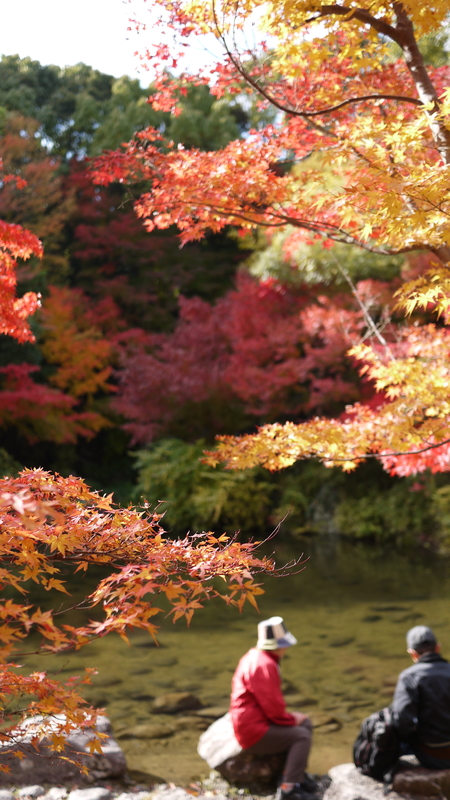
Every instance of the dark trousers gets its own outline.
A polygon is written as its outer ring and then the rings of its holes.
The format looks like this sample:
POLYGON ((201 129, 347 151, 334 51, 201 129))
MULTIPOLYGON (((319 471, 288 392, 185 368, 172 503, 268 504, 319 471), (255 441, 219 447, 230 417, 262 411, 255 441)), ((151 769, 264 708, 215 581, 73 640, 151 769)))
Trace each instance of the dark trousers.
POLYGON ((245 750, 256 755, 266 755, 287 752, 282 779, 286 783, 301 783, 304 779, 309 752, 311 747, 312 731, 312 722, 308 718, 301 725, 289 726, 283 726, 271 725, 266 734, 255 744, 245 750))
MULTIPOLYGON (((450 769, 450 759, 440 758, 438 757, 439 753, 439 748, 426 748, 429 749, 436 749, 436 755, 429 753, 422 750, 419 743, 415 742, 408 743, 406 742, 401 742, 400 749, 400 755, 414 754, 419 761, 425 768, 437 770, 440 769, 450 769)), ((445 749, 448 750, 447 746, 445 749)))

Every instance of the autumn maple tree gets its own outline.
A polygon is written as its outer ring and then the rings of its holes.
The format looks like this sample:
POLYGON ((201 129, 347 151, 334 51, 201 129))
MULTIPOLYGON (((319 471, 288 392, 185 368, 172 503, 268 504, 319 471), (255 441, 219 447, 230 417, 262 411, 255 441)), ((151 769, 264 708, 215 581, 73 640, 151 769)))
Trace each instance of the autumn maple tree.
MULTIPOLYGON (((359 396, 351 361, 345 355, 353 340, 361 335, 365 326, 363 315, 350 296, 342 294, 331 299, 322 295, 314 296, 311 290, 293 291, 273 280, 257 281, 245 273, 237 275, 236 288, 211 305, 197 297, 180 297, 179 319, 173 332, 166 334, 130 332, 123 337, 118 390, 112 403, 125 417, 124 427, 132 434, 132 441, 146 444, 173 429, 174 423, 189 436, 195 434, 195 420, 198 420, 197 435, 207 436, 224 428, 225 407, 241 409, 241 424, 248 427, 249 420, 257 422, 293 416, 297 418, 338 406, 359 396), (190 427, 185 409, 197 409, 190 427)), ((238 421, 231 411, 230 424, 236 433, 238 421)))
MULTIPOLYGON (((95 712, 88 708, 77 691, 78 681, 59 682, 44 673, 22 675, 15 672, 17 655, 31 650, 50 653, 79 648, 94 639, 115 631, 125 639, 130 628, 141 628, 156 636, 155 616, 163 611, 155 600, 160 594, 170 602, 172 619, 186 618, 187 622, 206 599, 216 596, 241 609, 247 599, 255 605, 255 597, 262 591, 254 579, 254 572, 275 570, 272 561, 255 556, 255 544, 241 544, 225 536, 217 537, 212 534, 188 535, 182 540, 169 539, 160 525, 161 515, 147 510, 125 509, 114 506, 112 499, 91 491, 80 478, 64 478, 38 469, 23 471, 18 478, 3 478, 0 482, 0 499, 2 567, 0 571, 2 590, 14 589, 14 599, 2 599, 0 603, 0 650, 2 662, 2 722, 19 722, 25 712, 45 715, 63 712, 67 715, 61 729, 66 730, 75 725, 92 723, 95 712), (42 611, 29 602, 30 583, 69 596, 67 608, 74 608, 65 582, 68 572, 85 572, 92 565, 105 565, 111 574, 100 581, 94 591, 79 604, 84 609, 101 608, 101 616, 78 628, 60 621, 62 611, 42 611), (36 696, 24 706, 16 703, 24 694, 36 696), (223 589, 211 582, 211 578, 221 576, 223 589)), ((14 740, 14 730, 6 729, 0 733, 2 741, 14 740)))
MULTIPOLYGON (((182 617, 189 623, 194 612, 209 598, 222 597, 226 603, 241 609, 247 600, 256 606, 256 598, 262 591, 255 577, 256 573, 276 570, 271 560, 257 556, 254 545, 210 533, 188 535, 179 540, 168 537, 161 526, 161 515, 146 508, 119 508, 110 497, 91 491, 81 478, 60 476, 40 469, 24 469, 18 477, 0 478, 0 671, 1 677, 0 742, 13 747, 20 742, 20 722, 29 713, 43 720, 33 730, 32 743, 47 735, 54 750, 64 749, 65 734, 78 727, 95 725, 96 710, 86 704, 79 689, 94 670, 88 669, 84 676, 63 681, 42 671, 26 675, 21 670, 21 658, 28 653, 54 653, 79 648, 113 631, 126 639, 129 629, 139 628, 156 637, 155 616, 162 612, 156 597, 165 596, 174 622, 182 617), (77 572, 85 573, 91 565, 103 565, 109 573, 79 605, 71 599, 67 578, 77 572), (33 585, 67 600, 54 603, 58 611, 40 609, 33 598, 33 585), (65 623, 64 612, 76 606, 92 612, 93 619, 78 627, 65 623), (50 734, 46 723, 52 717, 50 734)), ((49 360, 57 364, 52 387, 34 384, 34 400, 43 418, 49 408, 58 408, 70 417, 71 401, 105 387, 109 375, 108 344, 99 340, 95 325, 115 318, 114 310, 102 303, 80 317, 75 302, 79 295, 55 289, 50 295, 41 323, 48 333, 45 344, 49 360)), ((16 223, 0 222, 0 239, 2 274, 0 302, 0 331, 21 342, 34 340, 26 319, 39 305, 39 297, 33 293, 17 299, 15 292, 17 259, 42 255, 42 245, 34 235, 16 223)), ((0 419, 14 418, 18 403, 30 404, 33 367, 28 364, 11 364, 6 367, 6 385, 1 395, 0 419)), ((85 411, 86 420, 94 424, 90 410, 85 411)), ((2 182, 7 185, 15 178, 5 175, 2 182)))
MULTIPOLYGON (((17 279, 16 271, 18 259, 28 259, 33 255, 42 257, 42 244, 36 236, 18 224, 0 220, 0 333, 9 335, 21 342, 30 341, 34 338, 27 321, 28 317, 34 313, 39 306, 39 298, 36 293, 28 292, 20 298, 16 295, 17 279)), ((0 177, 3 184, 7 189, 13 183, 22 188, 25 183, 23 179, 13 174, 4 173, 2 161, 0 159, 0 177)))
POLYGON ((96 324, 88 309, 80 310, 80 291, 51 287, 45 291, 45 278, 60 280, 67 272, 67 250, 61 240, 73 203, 74 187, 65 187, 59 170, 60 160, 48 154, 37 136, 38 122, 11 112, 1 124, 0 156, 5 173, 0 199, 0 216, 5 232, 9 232, 10 251, 3 254, 4 268, 10 270, 1 283, 4 296, 2 312, 2 331, 22 343, 33 342, 50 365, 57 366, 47 382, 38 364, 27 361, 32 351, 22 353, 20 346, 14 352, 15 363, 6 363, 0 367, 0 428, 14 429, 27 442, 50 441, 58 443, 76 442, 78 437, 89 438, 110 422, 90 407, 90 399, 95 392, 106 388, 111 348, 99 327, 107 314, 105 299, 96 310, 96 324), (23 298, 15 298, 17 280, 40 286, 46 293, 42 300, 35 292, 27 292, 23 298), (34 317, 40 334, 37 343, 26 321, 42 304, 42 310, 34 317))
POLYGON ((234 438, 223 438, 210 461, 223 460, 233 469, 259 464, 276 470, 304 457, 317 457, 327 464, 352 469, 362 457, 377 457, 390 471, 405 474, 423 469, 446 470, 450 464, 450 410, 448 404, 448 340, 446 324, 450 292, 450 242, 449 211, 450 116, 449 67, 430 67, 421 51, 421 37, 445 26, 448 4, 445 0, 424 4, 421 0, 327 3, 304 0, 257 2, 253 0, 174 0, 154 0, 151 13, 159 7, 161 30, 171 32, 166 41, 144 55, 158 72, 159 106, 176 111, 181 83, 209 83, 217 97, 243 93, 258 97, 261 105, 277 109, 276 122, 215 152, 161 146, 161 135, 153 128, 139 133, 122 150, 102 155, 94 166, 98 183, 148 181, 149 187, 134 205, 149 231, 177 224, 183 243, 233 224, 244 231, 261 227, 270 230, 287 229, 294 241, 322 241, 325 247, 344 242, 370 253, 390 255, 423 252, 429 255, 426 271, 397 290, 397 306, 406 316, 403 326, 383 335, 370 321, 364 343, 355 339, 352 354, 378 394, 378 403, 351 405, 340 419, 317 418, 298 425, 292 423, 265 425, 255 434, 234 438), (174 84, 165 67, 203 36, 221 46, 222 58, 195 75, 182 74, 174 84), (435 311, 440 320, 421 326, 421 314, 435 311))
POLYGON ((0 195, 0 217, 6 221, 18 224, 31 231, 41 240, 44 248, 43 258, 21 266, 19 273, 22 280, 43 272, 54 280, 58 280, 67 273, 67 253, 64 246, 64 231, 73 203, 73 193, 64 191, 63 180, 60 170, 60 160, 47 150, 39 137, 39 126, 37 121, 16 113, 10 113, 0 120, 0 157, 3 162, 4 171, 17 179, 3 186, 0 195))

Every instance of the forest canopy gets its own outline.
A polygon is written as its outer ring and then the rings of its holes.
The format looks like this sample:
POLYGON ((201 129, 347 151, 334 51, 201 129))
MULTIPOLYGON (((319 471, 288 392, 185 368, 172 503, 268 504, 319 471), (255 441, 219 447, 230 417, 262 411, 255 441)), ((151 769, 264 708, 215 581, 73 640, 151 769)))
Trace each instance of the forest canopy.
POLYGON ((267 5, 266 27, 251 47, 234 47, 245 40, 246 25, 263 22, 250 3, 213 6, 159 3, 162 29, 188 53, 191 40, 211 30, 223 48, 223 60, 197 74, 172 74, 178 44, 142 54, 158 77, 148 88, 125 77, 116 80, 82 64, 62 69, 11 56, 1 59, 2 155, 6 170, 28 186, 4 185, 0 202, 5 221, 28 228, 44 242, 44 257, 19 264, 19 290, 41 296, 42 309, 30 321, 35 341, 18 345, 8 336, 0 344, 2 383, 0 421, 3 431, 4 463, 81 474, 98 489, 114 490, 119 499, 136 501, 144 492, 155 501, 152 482, 159 486, 168 516, 183 531, 181 507, 195 526, 236 524, 237 515, 224 508, 249 509, 244 528, 268 526, 294 503, 293 521, 300 532, 316 526, 310 512, 319 483, 302 459, 318 458, 330 468, 319 480, 341 486, 340 503, 373 473, 380 487, 383 481, 376 463, 341 485, 335 469, 351 469, 367 456, 398 477, 387 484, 410 499, 410 485, 425 487, 413 495, 416 518, 419 505, 432 520, 431 537, 442 528, 448 449, 446 442, 445 178, 446 94, 448 67, 445 19, 438 15, 432 25, 413 7, 394 6, 386 13, 356 5, 328 16, 305 3, 267 5), (175 489, 161 481, 159 453, 167 453, 188 472, 179 472, 175 489), (210 463, 246 469, 237 481, 226 470, 196 465, 201 449, 211 452, 210 463), (271 497, 271 504, 247 504, 253 484, 262 487, 254 496, 271 497), (202 514, 187 512, 183 486, 191 486, 193 504, 202 514), (210 515, 196 480, 212 487, 210 515), (232 42, 231 21, 244 31, 232 42), (440 107, 430 111, 426 90, 440 107), (404 51, 414 43, 414 64, 404 51), (216 435, 230 437, 213 446, 216 435))

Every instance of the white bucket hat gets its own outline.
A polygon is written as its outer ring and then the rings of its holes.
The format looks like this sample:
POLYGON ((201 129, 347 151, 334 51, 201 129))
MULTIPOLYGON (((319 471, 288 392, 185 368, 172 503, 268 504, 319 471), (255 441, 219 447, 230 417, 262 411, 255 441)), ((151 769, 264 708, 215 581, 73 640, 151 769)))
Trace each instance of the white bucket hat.
POLYGON ((256 647, 262 650, 275 650, 281 648, 286 648, 296 644, 297 642, 296 638, 287 630, 282 617, 278 616, 274 616, 266 620, 262 621, 258 625, 258 639, 256 647))

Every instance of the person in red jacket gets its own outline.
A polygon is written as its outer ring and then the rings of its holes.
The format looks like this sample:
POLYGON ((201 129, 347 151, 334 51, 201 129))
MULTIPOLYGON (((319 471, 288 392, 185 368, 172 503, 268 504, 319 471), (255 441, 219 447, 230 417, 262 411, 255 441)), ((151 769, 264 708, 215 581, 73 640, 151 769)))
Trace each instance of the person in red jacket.
POLYGON ((310 720, 305 714, 287 711, 281 688, 281 679, 279 663, 289 647, 297 643, 295 637, 287 631, 282 618, 275 616, 258 624, 258 643, 242 657, 233 676, 230 710, 235 736, 244 750, 259 755, 287 752, 280 788, 277 793, 277 800, 311 800, 318 784, 305 772, 311 744, 312 728, 310 720))

